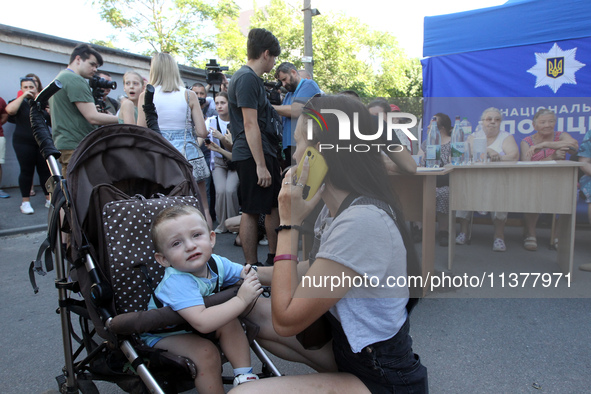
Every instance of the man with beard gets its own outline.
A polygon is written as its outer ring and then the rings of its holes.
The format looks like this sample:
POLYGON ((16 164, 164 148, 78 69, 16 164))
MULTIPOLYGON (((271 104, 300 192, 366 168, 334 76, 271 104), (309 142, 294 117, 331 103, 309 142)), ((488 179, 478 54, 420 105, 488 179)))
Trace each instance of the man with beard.
POLYGON ((293 136, 297 121, 306 102, 311 98, 322 93, 314 80, 301 78, 297 68, 291 63, 285 62, 276 67, 275 78, 283 83, 281 84, 288 92, 280 106, 274 106, 279 115, 283 116, 283 151, 285 155, 285 167, 289 166, 292 160, 291 147, 296 145, 293 136))

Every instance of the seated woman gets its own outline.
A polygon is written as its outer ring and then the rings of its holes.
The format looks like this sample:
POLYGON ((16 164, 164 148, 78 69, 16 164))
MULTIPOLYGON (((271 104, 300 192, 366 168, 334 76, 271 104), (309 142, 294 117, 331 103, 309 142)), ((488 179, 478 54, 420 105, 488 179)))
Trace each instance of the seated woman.
MULTIPOLYGON (((521 140, 521 161, 536 161, 565 160, 567 152, 573 154, 578 150, 578 142, 566 132, 554 131, 556 124, 556 115, 552 110, 546 109, 541 109, 534 115, 532 123, 536 133, 521 140)), ((524 213, 525 225, 525 232, 524 247, 526 250, 533 251, 537 250, 536 226, 539 214, 535 213, 524 213)))
MULTIPOLYGON (((588 219, 591 224, 591 128, 586 134, 579 148, 578 155, 578 160, 584 164, 580 169, 584 174, 579 181, 581 190, 586 198, 586 202, 588 205, 588 219)), ((591 263, 581 264, 579 268, 585 271, 591 271, 591 263)))
MULTIPOLYGON (((440 246, 448 246, 448 241, 449 231, 448 227, 449 201, 449 175, 437 176, 436 199, 436 216, 439 229, 438 240, 440 246)), ((451 120, 448 115, 438 112, 435 116, 437 123, 437 127, 440 131, 441 139, 440 161, 439 166, 442 167, 451 163, 451 139, 452 125, 451 120)), ((421 145, 421 151, 426 152, 427 139, 425 139, 421 145)), ((425 167, 425 156, 422 154, 420 166, 425 167)))
MULTIPOLYGON (((241 393, 279 392, 284 393, 307 392, 321 393, 428 392, 426 369, 412 350, 409 329, 408 312, 416 300, 409 301, 409 287, 372 286, 368 282, 360 286, 351 285, 366 276, 383 285, 388 277, 405 277, 418 271, 417 258, 389 183, 383 160, 376 150, 365 152, 327 150, 322 153, 328 168, 323 187, 308 202, 302 198, 303 187, 314 167, 303 155, 307 147, 319 147, 323 144, 338 144, 338 120, 336 116, 325 115, 326 129, 314 122, 312 140, 307 135, 308 115, 327 109, 338 109, 352 118, 358 112, 360 129, 368 130, 372 123, 371 115, 359 101, 340 95, 314 98, 307 105, 295 131, 296 150, 293 158, 298 162, 304 159, 304 169, 299 179, 295 179, 295 171, 290 170, 286 176, 279 197, 280 226, 278 230, 277 254, 272 275, 272 320, 275 331, 280 335, 291 338, 325 314, 332 328, 332 349, 327 346, 318 351, 318 366, 327 366, 328 373, 263 379, 239 387, 232 392, 241 393), (297 262, 299 225, 321 199, 325 204, 315 225, 315 241, 309 262, 297 262), (353 278, 333 288, 328 284, 322 287, 308 286, 306 282, 316 283, 326 277, 353 278), (299 278, 298 273, 305 272, 305 276, 299 278), (330 359, 337 364, 331 367, 330 359)), ((364 142, 352 133, 351 144, 364 142)), ((272 351, 272 346, 261 338, 261 344, 272 351)), ((259 269, 262 284, 265 267, 259 269)))
MULTIPOLYGON (((487 142, 487 158, 491 161, 517 161, 519 157, 519 150, 516 142, 513 136, 507 132, 500 130, 502 119, 502 113, 496 108, 491 107, 485 110, 482 114, 481 118, 487 142)), ((507 212, 491 212, 494 228, 494 232, 493 251, 503 252, 507 249, 504 240, 504 229, 507 216, 507 212)), ((456 239, 456 244, 463 245, 467 240, 470 212, 464 211, 457 211, 457 216, 460 220, 461 230, 456 239)), ((466 140, 470 146, 470 151, 473 151, 473 134, 466 140)))

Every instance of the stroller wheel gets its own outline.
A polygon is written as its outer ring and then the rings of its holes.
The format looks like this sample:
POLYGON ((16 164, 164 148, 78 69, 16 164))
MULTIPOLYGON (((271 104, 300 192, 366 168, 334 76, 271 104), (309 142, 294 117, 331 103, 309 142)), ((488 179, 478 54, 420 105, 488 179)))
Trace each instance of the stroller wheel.
MULTIPOLYGON (((76 380, 78 388, 75 392, 79 391, 84 394, 101 394, 93 381, 83 375, 79 375, 76 380)), ((63 374, 56 377, 56 379, 60 393, 68 393, 72 391, 67 387, 67 378, 63 374)))
POLYGON ((100 394, 99 390, 98 389, 92 380, 82 379, 78 379, 78 387, 81 393, 84 394, 100 394))

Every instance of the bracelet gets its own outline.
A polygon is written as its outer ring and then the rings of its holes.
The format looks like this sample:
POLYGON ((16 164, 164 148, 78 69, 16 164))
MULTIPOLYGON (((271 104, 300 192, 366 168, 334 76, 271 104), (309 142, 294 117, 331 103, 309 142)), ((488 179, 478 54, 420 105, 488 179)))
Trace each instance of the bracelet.
POLYGON ((278 261, 284 260, 288 260, 298 262, 298 259, 296 255, 288 254, 282 254, 274 257, 273 262, 275 263, 278 261))
POLYGON ((302 227, 297 225, 281 225, 275 229, 275 232, 278 233, 283 230, 289 230, 294 229, 298 231, 302 232, 302 227))

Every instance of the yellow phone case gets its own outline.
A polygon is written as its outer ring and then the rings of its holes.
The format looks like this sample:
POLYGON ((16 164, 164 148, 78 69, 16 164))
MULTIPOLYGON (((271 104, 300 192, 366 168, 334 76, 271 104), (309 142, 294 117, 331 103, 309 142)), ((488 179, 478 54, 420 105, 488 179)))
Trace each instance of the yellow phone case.
POLYGON ((305 157, 308 157, 309 169, 308 178, 304 187, 303 193, 303 197, 305 200, 309 200, 315 195, 322 184, 328 170, 326 163, 322 155, 313 147, 308 147, 305 151, 303 156, 297 168, 296 174, 298 179, 300 179, 303 167, 305 157))

